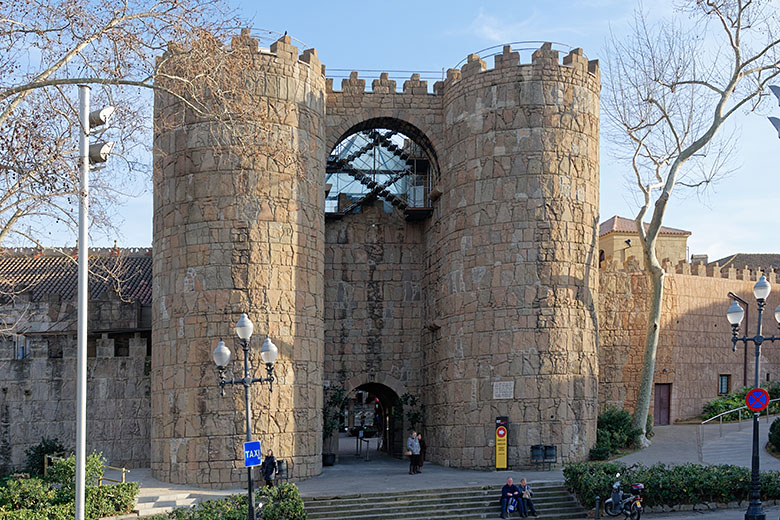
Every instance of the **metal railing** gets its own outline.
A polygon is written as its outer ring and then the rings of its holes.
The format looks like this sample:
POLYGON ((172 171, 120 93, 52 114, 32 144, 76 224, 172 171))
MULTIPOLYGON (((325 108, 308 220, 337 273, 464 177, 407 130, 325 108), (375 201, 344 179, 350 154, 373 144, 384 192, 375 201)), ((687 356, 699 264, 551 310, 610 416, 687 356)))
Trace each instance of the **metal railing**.
POLYGON ((104 465, 104 468, 119 471, 121 472, 121 480, 117 480, 101 476, 98 480, 98 486, 102 486, 104 481, 106 482, 121 483, 126 483, 126 473, 130 473, 130 470, 123 467, 115 467, 107 465, 104 465))
MULTIPOLYGON (((122 467, 116 467, 108 465, 104 465, 104 469, 109 469, 121 472, 121 479, 119 480, 114 479, 102 476, 98 478, 98 486, 102 486, 103 482, 124 483, 126 482, 126 474, 130 472, 129 469, 122 467)), ((70 455, 66 452, 60 452, 62 453, 46 454, 44 458, 44 476, 48 476, 49 467, 56 461, 65 459, 70 455)))
MULTIPOLYGON (((737 419, 738 430, 741 430, 742 412, 743 410, 747 410, 747 406, 743 406, 741 407, 735 408, 721 413, 704 421, 703 420, 699 426, 700 436, 701 439, 701 427, 706 424, 717 419, 719 420, 719 436, 722 437, 723 433, 722 429, 723 423, 723 417, 729 414, 736 412, 738 413, 738 421, 737 419)), ((765 410, 766 421, 769 422, 769 412, 771 403, 780 401, 780 397, 769 401, 765 410)), ((751 411, 750 413, 746 414, 748 418, 753 415, 751 411)))

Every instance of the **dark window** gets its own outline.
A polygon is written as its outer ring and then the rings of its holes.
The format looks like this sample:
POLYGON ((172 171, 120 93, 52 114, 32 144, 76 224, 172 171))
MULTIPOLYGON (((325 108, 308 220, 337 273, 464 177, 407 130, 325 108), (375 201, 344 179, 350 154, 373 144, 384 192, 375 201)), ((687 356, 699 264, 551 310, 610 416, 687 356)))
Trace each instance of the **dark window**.
POLYGON ((114 334, 108 334, 109 339, 113 339, 114 343, 114 357, 129 357, 129 341, 132 334, 126 333, 116 333, 114 334))
POLYGON ((62 337, 57 335, 47 338, 47 349, 49 358, 63 358, 63 348, 62 337))
MULTIPOLYGON (((95 359, 97 350, 96 349, 97 345, 97 341, 100 337, 100 335, 88 335, 87 340, 87 356, 95 359)), ((78 350, 78 344, 77 347, 78 350)))
POLYGON ((730 374, 719 374, 718 391, 718 395, 724 395, 729 393, 730 387, 730 374))

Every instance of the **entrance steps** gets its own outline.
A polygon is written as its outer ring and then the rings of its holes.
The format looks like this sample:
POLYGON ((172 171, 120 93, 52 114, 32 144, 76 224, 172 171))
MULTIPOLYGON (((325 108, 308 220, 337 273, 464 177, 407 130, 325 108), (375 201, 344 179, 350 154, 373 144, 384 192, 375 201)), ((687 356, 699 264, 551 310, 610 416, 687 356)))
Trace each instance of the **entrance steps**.
MULTIPOLYGON (((370 493, 330 497, 312 497, 303 499, 309 520, 429 520, 444 519, 469 520, 499 518, 501 485, 472 487, 422 490, 386 493, 370 493)), ((534 491, 534 502, 539 518, 548 519, 568 519, 587 518, 586 512, 568 492, 562 482, 542 482, 531 485, 534 491)), ((516 518, 520 515, 514 514, 509 518, 516 518)))

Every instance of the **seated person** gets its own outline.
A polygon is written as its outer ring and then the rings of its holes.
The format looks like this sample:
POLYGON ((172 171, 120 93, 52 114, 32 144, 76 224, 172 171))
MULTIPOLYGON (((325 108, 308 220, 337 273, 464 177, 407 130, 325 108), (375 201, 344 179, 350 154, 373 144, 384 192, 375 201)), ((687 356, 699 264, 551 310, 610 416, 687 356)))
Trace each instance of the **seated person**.
POLYGON ((518 509, 521 507, 522 503, 520 490, 513 483, 513 479, 509 477, 506 484, 502 487, 501 504, 501 518, 507 518, 508 508, 510 500, 514 498, 517 502, 518 509))
POLYGON ((529 512, 531 516, 538 516, 531 498, 533 496, 533 492, 524 477, 520 480, 519 490, 521 494, 521 498, 520 503, 523 505, 520 509, 523 517, 527 517, 529 512))

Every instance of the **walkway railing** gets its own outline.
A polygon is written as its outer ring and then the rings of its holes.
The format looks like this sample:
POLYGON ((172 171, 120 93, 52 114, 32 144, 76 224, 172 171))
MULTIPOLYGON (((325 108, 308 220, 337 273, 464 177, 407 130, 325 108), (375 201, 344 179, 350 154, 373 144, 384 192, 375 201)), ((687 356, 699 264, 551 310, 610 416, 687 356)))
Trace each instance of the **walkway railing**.
MULTIPOLYGON (((738 430, 741 430, 742 410, 747 410, 747 406, 744 406, 736 408, 721 413, 715 416, 701 422, 699 428, 700 438, 704 439, 701 435, 701 427, 706 424, 717 419, 719 420, 719 437, 723 435, 722 427, 723 425, 723 417, 729 414, 736 412, 738 413, 738 430)), ((780 401, 780 397, 769 401, 765 410, 766 421, 769 422, 769 411, 771 403, 780 401)), ((749 417, 752 415, 752 411, 746 415, 749 417)))

